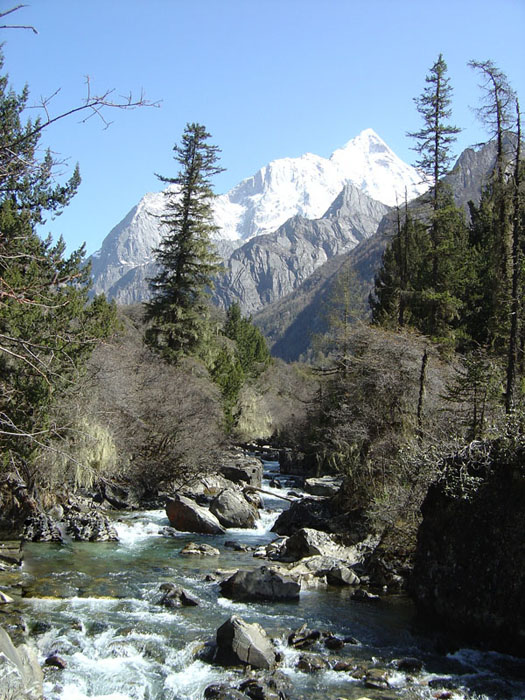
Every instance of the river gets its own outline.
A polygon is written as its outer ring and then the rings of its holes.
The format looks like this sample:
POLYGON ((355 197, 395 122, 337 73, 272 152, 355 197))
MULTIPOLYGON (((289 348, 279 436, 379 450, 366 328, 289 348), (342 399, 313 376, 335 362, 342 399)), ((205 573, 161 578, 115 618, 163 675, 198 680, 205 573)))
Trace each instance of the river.
MULTIPOLYGON (((351 601, 348 589, 313 590, 301 592, 300 602, 245 604, 222 598, 216 581, 206 580, 213 571, 255 567, 265 563, 246 552, 235 551, 224 545, 229 539, 252 546, 272 541, 271 525, 286 501, 265 495, 262 516, 255 530, 228 530, 227 535, 205 536, 183 533, 171 538, 159 533, 168 522, 163 510, 126 513, 116 523, 120 543, 26 544, 23 572, 23 596, 20 602, 42 662, 55 652, 68 664, 64 670, 45 668, 45 700, 200 700, 206 687, 215 682, 239 682, 241 675, 237 669, 223 669, 195 659, 194 652, 215 635, 216 629, 234 612, 249 622, 258 621, 276 641, 283 654, 282 669, 291 682, 290 699, 326 700, 368 698, 372 700, 425 699, 450 696, 457 700, 525 700, 525 661, 496 653, 463 649, 450 653, 437 653, 435 636, 415 627, 412 603, 404 596, 388 596, 378 601, 351 601), (337 657, 390 669, 390 687, 384 691, 370 688, 347 672, 325 671, 309 674, 294 669, 299 653, 286 645, 287 634, 306 622, 310 628, 327 630, 342 637, 354 637, 358 643, 346 644, 337 657), (199 600, 199 606, 168 609, 159 605, 159 587, 164 581, 179 584, 199 600), (190 541, 206 542, 220 549, 220 557, 182 557, 178 552, 190 541), (423 672, 412 675, 396 670, 394 660, 409 656, 423 660, 423 672)), ((266 478, 277 468, 276 463, 266 462, 266 478)), ((286 495, 286 489, 272 493, 286 495)))

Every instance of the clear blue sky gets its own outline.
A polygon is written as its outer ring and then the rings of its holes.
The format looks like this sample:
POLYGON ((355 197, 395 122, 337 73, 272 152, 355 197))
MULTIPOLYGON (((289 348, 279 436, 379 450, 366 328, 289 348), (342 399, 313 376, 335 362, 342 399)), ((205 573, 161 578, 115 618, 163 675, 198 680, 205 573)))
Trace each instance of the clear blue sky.
MULTIPOLYGON (((54 113, 76 106, 84 98, 84 76, 89 74, 94 92, 115 88, 116 94, 145 91, 147 98, 162 101, 160 108, 106 114, 114 123, 105 131, 96 119, 81 125, 76 118, 61 121, 46 131, 42 141, 62 158, 69 158, 69 170, 79 161, 83 182, 78 195, 62 216, 48 223, 44 231, 64 235, 70 249, 86 240, 88 253, 95 252, 104 238, 146 192, 162 189, 154 173, 172 176, 177 171, 171 153, 187 122, 203 122, 222 151, 222 164, 227 170, 215 180, 217 194, 225 191, 273 159, 313 152, 324 157, 370 126, 407 162, 415 160, 406 133, 421 126, 412 98, 422 93, 426 73, 442 51, 454 89, 453 122, 463 128, 456 151, 486 138, 471 109, 479 102, 478 76, 466 65, 469 59, 492 59, 507 75, 525 104, 525 0, 442 0, 438 3, 414 0, 29 0, 27 6, 9 17, 12 23, 35 25, 38 35, 26 30, 1 30, 7 71, 15 89, 28 83, 33 103, 60 90, 50 107, 54 113)), ((2 11, 17 5, 18 1, 0 0, 2 11)))

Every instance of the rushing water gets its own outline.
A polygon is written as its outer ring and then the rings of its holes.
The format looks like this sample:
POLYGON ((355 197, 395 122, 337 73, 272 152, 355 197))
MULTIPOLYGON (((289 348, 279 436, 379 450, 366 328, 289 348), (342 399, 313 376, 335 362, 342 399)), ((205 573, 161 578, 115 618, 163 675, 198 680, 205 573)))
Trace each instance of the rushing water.
MULTIPOLYGON (((228 539, 254 546, 274 539, 269 530, 285 501, 265 496, 264 510, 255 530, 230 530, 220 537, 181 533, 174 538, 162 536, 159 531, 169 523, 163 511, 148 511, 126 515, 116 522, 120 543, 29 544, 25 548, 23 609, 43 660, 55 652, 68 663, 65 671, 46 667, 45 700, 201 700, 205 688, 213 682, 240 681, 239 670, 219 668, 194 659, 196 650, 215 635, 215 631, 232 613, 261 624, 278 643, 284 657, 282 669, 292 681, 292 699, 333 700, 337 697, 383 699, 429 699, 455 685, 454 698, 525 700, 525 668, 522 660, 494 653, 483 653, 468 649, 442 656, 435 651, 435 639, 414 628, 412 606, 404 596, 390 596, 378 602, 350 600, 347 589, 302 591, 299 603, 236 603, 221 597, 218 584, 205 578, 214 571, 253 567, 263 564, 249 553, 234 551, 224 545, 228 539), (294 669, 298 653, 285 645, 287 634, 306 622, 311 627, 358 639, 359 644, 347 644, 338 656, 370 665, 372 661, 392 670, 389 690, 372 690, 346 672, 326 671, 308 675, 294 669), (200 601, 198 607, 167 609, 159 605, 159 585, 165 581, 181 585, 200 601), (208 542, 221 550, 220 557, 181 557, 178 552, 190 541, 208 542), (413 678, 393 669, 393 660, 412 655, 424 661, 424 671, 413 678)), ((275 469, 275 463, 266 463, 267 469, 275 469)))

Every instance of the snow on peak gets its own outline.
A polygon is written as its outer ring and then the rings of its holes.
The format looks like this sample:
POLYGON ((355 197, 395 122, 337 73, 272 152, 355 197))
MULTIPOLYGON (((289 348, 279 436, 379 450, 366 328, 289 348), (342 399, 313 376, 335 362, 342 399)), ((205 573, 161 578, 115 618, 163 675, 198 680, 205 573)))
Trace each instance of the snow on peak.
POLYGON ((423 184, 420 174, 412 167, 402 161, 373 130, 369 128, 363 131, 343 147, 334 151, 330 158, 331 162, 343 176, 374 199, 390 206, 405 200, 405 190, 408 200, 412 199, 426 190, 428 185, 423 184))
POLYGON ((220 228, 219 238, 230 240, 246 240, 255 236, 274 231, 288 219, 296 215, 311 219, 320 218, 328 208, 347 183, 351 183, 374 199, 390 206, 405 200, 405 190, 409 200, 422 193, 426 188, 416 170, 399 159, 381 138, 370 128, 364 130, 340 149, 335 150, 329 159, 308 152, 297 158, 284 158, 272 161, 250 178, 244 180, 227 193, 218 197, 215 202, 215 213, 216 223, 220 228))
MULTIPOLYGON (((253 237, 274 231, 291 217, 299 215, 308 219, 321 218, 347 184, 352 184, 375 200, 390 206, 405 200, 405 191, 409 200, 426 190, 416 170, 399 159, 380 137, 369 127, 326 158, 310 153, 294 158, 285 158, 274 160, 224 194, 216 197, 213 204, 215 223, 219 228, 215 238, 232 242, 236 246, 253 237)), ((118 257, 122 264, 133 265, 140 255, 142 261, 151 257, 151 250, 159 244, 161 233, 159 222, 165 203, 163 192, 147 194, 110 233, 105 240, 101 250, 105 251, 117 245, 118 257)))

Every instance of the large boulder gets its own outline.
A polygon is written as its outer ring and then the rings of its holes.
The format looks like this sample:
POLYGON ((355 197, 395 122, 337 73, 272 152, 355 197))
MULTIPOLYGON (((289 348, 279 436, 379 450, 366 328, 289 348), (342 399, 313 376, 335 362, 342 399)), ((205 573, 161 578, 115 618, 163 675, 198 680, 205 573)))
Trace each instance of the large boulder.
POLYGON ((276 661, 276 652, 264 629, 257 623, 248 624, 239 616, 233 615, 218 629, 216 634, 217 648, 215 660, 222 665, 248 665, 255 668, 268 670, 274 668, 276 661))
POLYGON ((254 528, 258 515, 256 508, 248 502, 241 492, 233 489, 225 489, 214 499, 210 505, 210 512, 216 516, 222 526, 226 528, 254 528))
POLYGON ((262 484, 263 468, 262 462, 259 459, 245 455, 238 455, 232 457, 219 466, 219 470, 224 477, 234 483, 244 485, 248 485, 260 488, 262 484))
POLYGON ((265 600, 274 601, 298 599, 300 594, 300 584, 284 574, 264 566, 254 570, 240 570, 224 581, 220 585, 221 592, 224 596, 237 601, 248 601, 265 600))
POLYGON ((65 519, 65 524, 68 535, 75 541, 83 541, 114 542, 118 541, 118 535, 114 527, 111 523, 107 516, 94 510, 86 511, 76 508, 71 508, 66 512, 65 519))
POLYGON ((293 502, 288 509, 281 513, 272 527, 272 531, 280 535, 290 535, 302 528, 311 528, 327 532, 332 532, 337 531, 338 527, 329 499, 316 497, 309 497, 293 502))
POLYGON ((22 534, 22 540, 28 541, 49 542, 63 542, 63 536, 57 522, 49 515, 43 512, 38 512, 29 516, 24 523, 24 528, 22 534))
POLYGON ((494 648, 525 656, 525 477, 525 445, 512 446, 506 438, 498 441, 475 443, 445 461, 439 480, 430 487, 422 507, 423 520, 419 530, 411 590, 421 611, 432 615, 463 640, 467 638, 494 648))
POLYGON ((6 631, 0 627, 0 697, 12 700, 43 700, 43 674, 36 655, 32 648, 24 644, 15 647, 6 631))
POLYGON ((189 481, 185 481, 177 486, 176 490, 180 495, 195 499, 198 497, 212 499, 225 489, 232 487, 232 482, 221 474, 207 474, 189 481))
POLYGON ((166 506, 166 513, 170 522, 170 525, 180 531, 207 534, 221 534, 225 531, 214 514, 210 513, 208 509, 198 505, 190 499, 183 496, 179 496, 168 500, 166 506))
POLYGON ((358 547, 345 547, 337 543, 331 534, 311 528, 302 528, 287 538, 280 552, 279 558, 284 561, 297 561, 303 558, 317 555, 339 559, 352 564, 356 563, 362 559, 358 547))
POLYGON ((304 491, 310 495, 326 497, 334 496, 338 493, 343 481, 342 477, 332 476, 325 476, 321 477, 313 477, 305 479, 304 486, 304 491))

